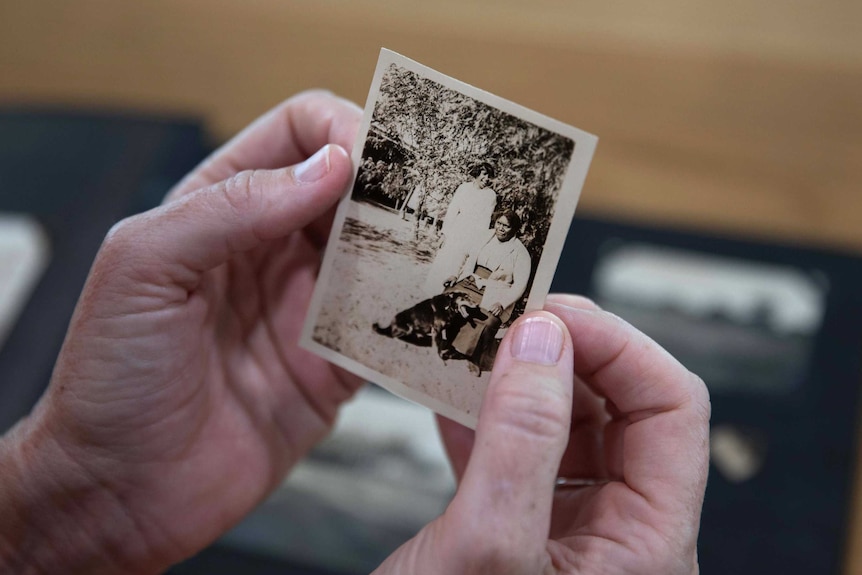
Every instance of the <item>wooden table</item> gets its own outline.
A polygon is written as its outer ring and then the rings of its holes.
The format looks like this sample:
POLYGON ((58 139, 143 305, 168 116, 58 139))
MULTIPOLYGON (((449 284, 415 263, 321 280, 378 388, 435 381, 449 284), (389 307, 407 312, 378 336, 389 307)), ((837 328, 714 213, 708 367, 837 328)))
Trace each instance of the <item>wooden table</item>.
MULTIPOLYGON (((365 0, 328 4, 307 0, 152 0, 141 2, 115 0, 31 1, 0 4, 0 102, 72 104, 87 108, 128 108, 201 116, 221 141, 280 100, 307 87, 325 87, 363 103, 379 48, 384 45, 456 77, 597 134, 602 139, 579 208, 587 214, 862 252, 862 34, 862 3, 857 0, 744 1, 668 0, 578 4, 552 0, 401 1, 365 0)), ((862 573, 862 529, 862 497, 857 497, 846 573, 862 573)))

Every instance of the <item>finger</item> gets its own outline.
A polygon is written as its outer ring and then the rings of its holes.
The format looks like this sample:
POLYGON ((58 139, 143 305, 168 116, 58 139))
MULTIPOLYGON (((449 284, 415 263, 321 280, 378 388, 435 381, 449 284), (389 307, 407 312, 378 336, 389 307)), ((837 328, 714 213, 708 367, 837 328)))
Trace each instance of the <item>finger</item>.
POLYGON ((466 468, 474 442, 475 436, 475 431, 456 422, 438 415, 436 419, 439 433, 457 481, 460 482, 466 468))
POLYGON ((172 201, 195 190, 220 182, 244 170, 259 169, 275 169, 300 162, 328 143, 337 144, 349 152, 352 148, 363 110, 353 103, 324 91, 308 91, 288 99, 258 119, 205 160, 171 191, 165 201, 172 201))
POLYGON ((546 299, 546 303, 551 304, 557 304, 573 308, 592 310, 599 310, 600 308, 594 301, 584 296, 572 294, 558 293, 548 294, 546 299))
MULTIPOLYGON (((606 479, 608 473, 605 463, 602 438, 604 427, 610 419, 604 404, 604 400, 590 389, 579 377, 573 383, 573 394, 570 438, 558 472, 561 477, 606 479)), ((437 415, 437 423, 439 432, 456 478, 460 482, 465 470, 475 440, 475 431, 443 417, 437 415)), ((585 297, 571 294, 550 294, 546 302, 560 304, 587 309, 600 309, 593 301, 585 297)))
MULTIPOLYGON (((572 421, 569 443, 564 454, 559 473, 561 477, 584 479, 600 479, 607 478, 609 474, 605 460, 604 447, 604 429, 610 418, 605 406, 605 401, 577 376, 573 383, 572 421)), ((545 304, 555 304, 582 309, 593 310, 601 309, 593 301, 583 296, 571 294, 549 294, 545 304)), ((546 309, 552 309, 551 305, 546 305, 546 309)))
POLYGON ((599 310, 570 307, 550 302, 546 307, 565 322, 571 336, 575 359, 575 372, 597 393, 610 401, 617 423, 623 427, 621 457, 615 464, 609 462, 624 479, 625 483, 665 517, 677 519, 685 516, 691 525, 692 517, 699 517, 708 469, 708 425, 710 410, 708 393, 704 384, 656 343, 617 317, 599 310))
MULTIPOLYGON (((528 562, 543 556, 549 531, 555 481, 562 454, 567 442, 571 412, 572 374, 572 357, 568 335, 561 322, 550 313, 534 312, 520 318, 502 341, 481 409, 473 450, 460 487, 447 514, 455 525, 471 526, 463 534, 465 545, 475 548, 490 544, 492 553, 501 551, 493 546, 502 542, 510 548, 502 551, 508 556, 525 558, 528 562)), ((539 572, 534 568, 511 572, 539 572)))
POLYGON ((102 249, 103 257, 115 257, 120 265, 130 261, 128 276, 140 282, 179 286, 186 290, 195 289, 201 273, 226 262, 232 255, 249 250, 265 242, 280 238, 302 228, 336 203, 351 175, 350 159, 340 146, 328 145, 302 164, 289 168, 270 171, 262 170, 243 172, 229 179, 189 194, 180 200, 123 221, 112 229, 102 249))
POLYGON ((610 418, 605 406, 604 398, 600 397, 584 382, 579 377, 575 377, 573 383, 573 393, 571 427, 569 441, 562 459, 558 475, 563 478, 603 480, 611 477, 606 463, 605 450, 605 430, 610 418))

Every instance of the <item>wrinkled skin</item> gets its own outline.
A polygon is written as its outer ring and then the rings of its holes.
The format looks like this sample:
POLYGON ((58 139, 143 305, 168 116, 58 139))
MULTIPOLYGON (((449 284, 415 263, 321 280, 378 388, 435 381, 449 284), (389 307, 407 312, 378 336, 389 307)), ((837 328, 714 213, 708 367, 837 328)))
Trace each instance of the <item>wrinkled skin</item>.
MULTIPOLYGON (((296 346, 336 203, 350 181, 349 155, 362 112, 354 105, 324 92, 308 92, 287 101, 239 134, 179 184, 160 207, 117 224, 104 241, 80 298, 49 387, 33 412, 0 441, 0 571, 58 573, 156 573, 205 547, 232 526, 274 489, 293 465, 330 430, 339 407, 362 382, 296 346)), ((501 344, 475 432, 444 421, 440 429, 461 484, 448 510, 382 564, 376 573, 445 574, 626 573, 687 574, 697 572, 696 541, 707 470, 709 402, 704 384, 644 335, 581 297, 551 296, 544 310, 521 316, 501 344), (600 480, 600 485, 555 491, 557 476, 600 480)))
MULTIPOLYGON (((309 93, 293 98, 252 125, 181 182, 158 209, 122 221, 112 229, 98 253, 75 312, 49 388, 32 416, 15 432, 26 436, 28 453, 50 448, 55 464, 64 461, 84 483, 75 490, 105 490, 108 495, 93 495, 106 515, 125 524, 123 536, 135 541, 137 549, 112 551, 121 570, 161 568, 200 549, 242 518, 282 480, 288 469, 330 430, 339 406, 362 382, 296 346, 335 205, 350 180, 351 164, 343 148, 351 148, 362 112, 355 105, 325 93, 309 93), (336 144, 329 151, 329 170, 319 181, 298 183, 291 166, 328 144, 336 144)), ((100 539, 99 526, 91 526, 96 533, 82 537, 100 539)))
POLYGON ((476 432, 441 418, 439 425, 460 483, 456 496, 444 514, 389 558, 376 573, 599 574, 689 574, 698 572, 696 544, 708 466, 709 398, 703 383, 646 336, 585 298, 568 295, 551 295, 543 312, 562 325, 567 338, 559 364, 552 366, 527 364, 512 360, 512 339, 507 335, 498 354, 476 432), (558 476, 597 480, 598 484, 576 488, 553 489, 558 476))

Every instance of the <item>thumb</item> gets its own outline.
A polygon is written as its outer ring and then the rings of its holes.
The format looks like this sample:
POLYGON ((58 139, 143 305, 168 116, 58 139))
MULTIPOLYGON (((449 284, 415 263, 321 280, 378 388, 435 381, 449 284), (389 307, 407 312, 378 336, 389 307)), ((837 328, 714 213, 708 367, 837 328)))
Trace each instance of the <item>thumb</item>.
POLYGON ((568 441, 571 413, 573 370, 572 347, 569 334, 559 319, 546 311, 527 314, 518 320, 501 343, 481 409, 472 454, 459 489, 447 513, 458 523, 473 526, 462 534, 466 544, 474 549, 490 545, 485 551, 502 553, 502 558, 521 561, 520 557, 533 562, 524 572, 540 572, 538 562, 543 561, 549 531, 555 481, 562 456, 568 441))
POLYGON ((201 273, 223 264, 233 255, 252 249, 265 242, 280 238, 302 228, 323 214, 336 202, 347 185, 351 175, 350 158, 342 147, 329 144, 302 163, 284 169, 243 171, 228 179, 186 195, 178 200, 122 221, 110 231, 101 250, 103 258, 115 258, 120 266, 124 262, 133 262, 138 281, 152 281, 154 273, 161 283, 175 283, 189 289, 194 287, 201 273))

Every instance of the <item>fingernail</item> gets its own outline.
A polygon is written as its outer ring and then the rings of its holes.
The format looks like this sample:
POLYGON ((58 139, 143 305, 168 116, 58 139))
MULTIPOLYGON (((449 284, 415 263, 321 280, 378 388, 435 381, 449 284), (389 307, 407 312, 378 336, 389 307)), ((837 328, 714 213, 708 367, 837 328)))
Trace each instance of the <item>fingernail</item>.
POLYGON ((563 344, 563 334, 561 328, 548 318, 540 317, 534 317, 524 321, 517 326, 512 344, 512 354, 515 359, 525 362, 546 365, 555 365, 559 361, 563 344))
POLYGON ((330 170, 330 161, 329 154, 331 145, 326 145, 309 158, 302 163, 296 166, 294 170, 294 176, 297 181, 304 183, 312 183, 324 177, 330 170))

